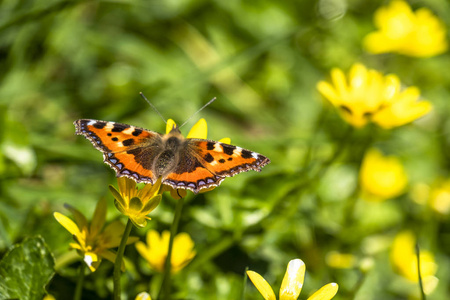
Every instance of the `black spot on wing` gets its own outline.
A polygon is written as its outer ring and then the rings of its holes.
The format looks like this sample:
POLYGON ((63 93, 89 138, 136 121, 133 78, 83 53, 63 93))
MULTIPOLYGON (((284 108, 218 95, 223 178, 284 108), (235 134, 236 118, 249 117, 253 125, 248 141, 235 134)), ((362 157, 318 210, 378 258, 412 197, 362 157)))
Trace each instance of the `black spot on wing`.
POLYGON ((129 146, 134 144, 134 140, 132 138, 130 139, 125 140, 122 142, 123 146, 129 146))
POLYGON ((220 158, 219 163, 225 163, 227 161, 225 159, 221 159, 220 158))
POLYGON ((106 122, 99 121, 94 124, 93 125, 94 127, 98 129, 102 129, 106 126, 106 122))
POLYGON ((132 132, 133 137, 134 136, 139 136, 142 132, 142 130, 137 128, 132 132))
POLYGON ((121 132, 126 129, 130 127, 130 125, 124 124, 114 124, 114 125, 111 131, 114 132, 121 132))
POLYGON ((207 142, 207 150, 213 150, 214 148, 215 143, 213 142, 207 142))
POLYGON ((117 137, 113 137, 111 140, 116 142, 117 140, 118 142, 118 138, 117 137))
POLYGON ((241 157, 245 159, 247 159, 252 157, 252 152, 244 149, 241 152, 241 157))
POLYGON ((204 160, 209 163, 213 162, 214 161, 214 157, 209 153, 208 153, 204 156, 204 160))
POLYGON ((221 144, 221 145, 223 149, 224 153, 231 156, 233 153, 234 149, 236 149, 236 146, 230 145, 221 144))

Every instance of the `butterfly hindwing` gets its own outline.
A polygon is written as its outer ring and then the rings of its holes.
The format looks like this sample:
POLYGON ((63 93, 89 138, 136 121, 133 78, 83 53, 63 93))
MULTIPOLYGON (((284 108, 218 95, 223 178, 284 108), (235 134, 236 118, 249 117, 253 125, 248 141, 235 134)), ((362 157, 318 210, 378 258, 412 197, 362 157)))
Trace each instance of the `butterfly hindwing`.
POLYGON ((175 169, 171 173, 167 175, 163 183, 169 185, 174 188, 180 188, 189 189, 196 193, 202 189, 211 187, 212 186, 218 186, 224 178, 216 175, 207 169, 195 153, 195 149, 192 148, 191 140, 188 139, 184 146, 180 149, 178 163, 175 169))

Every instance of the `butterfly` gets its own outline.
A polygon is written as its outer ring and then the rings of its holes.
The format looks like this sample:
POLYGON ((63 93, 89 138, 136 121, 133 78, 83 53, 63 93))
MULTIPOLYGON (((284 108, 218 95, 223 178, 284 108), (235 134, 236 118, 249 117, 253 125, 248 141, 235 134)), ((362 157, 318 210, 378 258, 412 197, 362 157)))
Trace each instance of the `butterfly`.
POLYGON ((203 189, 219 186, 226 177, 230 177, 245 171, 254 170, 259 172, 263 166, 267 165, 271 161, 266 157, 257 153, 240 147, 211 140, 201 139, 190 139, 184 138, 176 124, 168 134, 163 134, 126 124, 88 119, 79 119, 74 122, 76 129, 76 134, 85 136, 95 147, 103 153, 104 162, 111 166, 116 172, 117 177, 125 176, 136 181, 153 184, 161 177, 162 183, 176 189, 186 189, 196 193, 203 189))

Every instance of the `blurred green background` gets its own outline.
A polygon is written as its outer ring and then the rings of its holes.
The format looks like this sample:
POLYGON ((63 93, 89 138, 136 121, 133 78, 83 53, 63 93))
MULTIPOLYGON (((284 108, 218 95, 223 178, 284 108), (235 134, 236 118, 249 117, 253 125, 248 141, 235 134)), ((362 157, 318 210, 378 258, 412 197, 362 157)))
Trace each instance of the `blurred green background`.
MULTIPOLYGON (((300 258, 306 263, 307 275, 300 299, 306 299, 309 294, 328 282, 338 282, 340 289, 335 299, 409 299, 418 295, 419 287, 396 274, 389 260, 389 247, 395 234, 404 229, 412 229, 417 235, 421 245, 435 255, 439 282, 430 299, 448 299, 450 292, 450 226, 447 215, 437 215, 427 207, 411 200, 415 184, 432 184, 440 178, 448 178, 450 166, 450 58, 448 53, 429 59, 410 58, 394 54, 372 55, 363 50, 361 41, 366 34, 374 30, 373 13, 384 1, 347 0, 249 1, 228 0, 106 1, 60 1, 2 0, 0 8, 0 257, 12 245, 29 236, 41 234, 57 260, 67 252, 71 236, 52 218, 54 210, 68 214, 63 205, 69 203, 91 217, 99 197, 108 198, 108 220, 120 217, 114 206, 107 184, 116 184, 114 171, 102 162, 102 155, 85 139, 74 134, 73 120, 87 118, 126 123, 164 133, 165 124, 138 95, 142 91, 165 117, 182 123, 213 97, 219 99, 195 116, 181 131, 185 134, 201 116, 208 121, 208 139, 230 137, 233 144, 264 154, 273 161, 261 173, 249 172, 226 180, 214 191, 187 198, 179 230, 192 235, 198 255, 173 281, 175 297, 191 299, 241 299, 245 267, 262 274, 277 292, 289 259, 300 258), (405 85, 419 86, 423 97, 433 103, 434 111, 417 122, 389 131, 380 131, 369 126, 355 133, 348 148, 329 166, 319 172, 321 176, 310 179, 319 164, 329 159, 348 129, 335 110, 323 101, 315 87, 318 80, 328 79, 331 67, 339 67, 346 71, 357 61, 385 73, 396 73, 405 85), (409 177, 409 190, 400 197, 376 204, 365 202, 358 196, 358 172, 365 148, 377 130, 374 145, 401 158, 409 177), (351 253, 357 261, 369 258, 373 265, 366 270, 356 264, 348 268, 334 268, 325 261, 330 250, 351 253), (346 209, 350 200, 357 203, 349 219, 346 209)), ((142 290, 148 290, 154 276, 131 245, 125 254, 135 265, 124 280, 124 289, 131 300, 142 290)), ((111 290, 112 263, 104 262, 98 271, 88 276, 84 292, 85 299, 109 299, 111 290)), ((47 290, 59 300, 73 294, 79 261, 58 270, 47 290)), ((161 231, 170 227, 175 201, 167 197, 151 215, 153 221, 144 229, 133 229, 132 234, 143 237, 150 227, 161 231)), ((450 4, 445 0, 411 1, 413 8, 427 6, 448 26, 450 21, 450 4)), ((246 284, 245 299, 262 299, 250 282, 246 284)))

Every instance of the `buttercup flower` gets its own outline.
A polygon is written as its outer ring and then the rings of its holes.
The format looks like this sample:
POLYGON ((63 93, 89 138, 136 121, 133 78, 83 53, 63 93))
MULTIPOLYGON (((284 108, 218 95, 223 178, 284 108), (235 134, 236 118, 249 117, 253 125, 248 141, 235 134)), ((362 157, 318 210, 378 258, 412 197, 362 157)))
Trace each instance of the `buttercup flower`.
MULTIPOLYGON (((146 237, 147 244, 140 242, 136 243, 136 248, 140 254, 149 264, 153 269, 159 272, 163 272, 165 263, 167 257, 170 235, 170 231, 163 231, 162 236, 155 230, 149 230, 146 237)), ((195 256, 196 252, 194 249, 194 243, 188 233, 179 233, 174 237, 171 261, 171 272, 176 273, 186 266, 195 256)))
POLYGON ((443 215, 447 215, 450 214, 450 179, 444 180, 446 181, 441 181, 434 186, 431 190, 429 202, 430 206, 437 212, 443 215))
POLYGON ((391 2, 388 6, 382 7, 377 10, 374 17, 374 21, 379 30, 371 33, 366 36, 364 40, 364 46, 370 52, 376 54, 390 52, 395 52, 409 56, 420 57, 429 57, 440 54, 446 51, 448 46, 446 39, 446 31, 444 23, 440 20, 427 8, 420 8, 414 13, 406 1, 396 0, 391 2))
MULTIPOLYGON (((207 124, 206 119, 202 118, 192 127, 188 134, 186 138, 189 139, 207 139, 207 124)), ((174 189, 169 186, 165 185, 162 187, 162 191, 169 191, 173 199, 179 199, 186 196, 187 192, 185 189, 174 189)), ((176 124, 172 119, 168 119, 166 126, 166 135, 170 132, 176 124)), ((230 138, 223 138, 218 141, 222 143, 230 144, 231 142, 230 138)), ((211 187, 213 188, 205 189, 201 190, 200 193, 205 193, 203 192, 210 191, 216 187, 211 187)))
MULTIPOLYGON (((98 203, 95 210, 93 218, 90 225, 84 215, 73 207, 65 205, 71 211, 75 218, 75 222, 61 213, 55 212, 54 215, 57 221, 73 235, 75 242, 70 244, 71 249, 75 249, 93 273, 99 267, 102 257, 114 263, 117 254, 107 249, 118 247, 120 243, 125 227, 120 221, 115 221, 104 227, 106 216, 106 199, 101 199, 98 203)), ((127 242, 128 245, 135 242, 139 239, 136 237, 130 237, 127 242)))
POLYGON ((381 201, 393 198, 403 193, 408 182, 408 178, 402 164, 401 163, 398 158, 391 156, 384 156, 380 151, 373 149, 367 152, 363 160, 360 172, 360 181, 362 189, 365 194, 367 200, 381 201))
MULTIPOLYGON (((391 261, 397 272, 405 278, 412 282, 417 283, 418 281, 417 257, 415 251, 415 245, 416 241, 412 232, 408 231, 403 231, 396 236, 392 245, 391 256, 391 261)), ((434 276, 437 270, 437 265, 431 252, 420 250, 420 270, 424 287, 424 292, 428 294, 432 292, 438 284, 438 279, 434 276)))
POLYGON ((142 292, 140 293, 136 296, 135 300, 152 300, 151 296, 146 292, 142 292))
POLYGON ((330 251, 326 256, 326 261, 327 265, 333 268, 342 269, 351 268, 355 266, 357 262, 357 259, 355 255, 348 253, 342 253, 335 251, 330 251))
POLYGON ((409 123, 421 117, 430 111, 432 107, 428 101, 418 101, 421 92, 415 87, 409 87, 401 90, 400 79, 395 75, 384 75, 376 70, 368 69, 363 64, 354 64, 350 70, 347 79, 342 70, 335 68, 331 71, 331 83, 324 81, 320 81, 317 85, 318 91, 334 106, 339 109, 339 113, 343 119, 354 127, 361 128, 371 121, 385 129, 396 127, 409 123))
MULTIPOLYGON (((297 300, 302 288, 305 274, 305 265, 303 261, 299 259, 294 259, 289 262, 287 269, 280 288, 279 297, 280 300, 297 300)), ((276 300, 275 294, 272 288, 262 276, 253 271, 247 271, 248 276, 265 300, 276 300)), ((338 290, 338 285, 335 283, 329 283, 321 288, 308 298, 308 300, 328 300, 334 297, 338 290)))
POLYGON ((160 192, 161 180, 159 179, 154 185, 148 184, 141 188, 138 188, 136 183, 134 180, 124 177, 120 177, 116 180, 118 181, 119 190, 110 185, 109 188, 115 199, 115 205, 118 210, 132 221, 135 226, 140 227, 145 227, 147 223, 151 218, 146 216, 157 207, 160 202, 162 197, 160 192))

